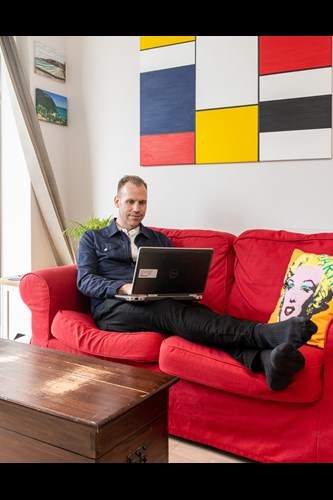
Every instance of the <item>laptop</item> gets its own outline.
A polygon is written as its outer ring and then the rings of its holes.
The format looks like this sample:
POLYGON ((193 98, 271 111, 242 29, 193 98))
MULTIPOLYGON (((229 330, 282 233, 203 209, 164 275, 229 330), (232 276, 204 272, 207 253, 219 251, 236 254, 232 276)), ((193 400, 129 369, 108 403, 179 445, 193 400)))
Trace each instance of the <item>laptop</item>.
POLYGON ((128 301, 146 301, 170 298, 181 300, 200 300, 205 289, 214 249, 210 248, 157 247, 140 247, 138 253, 134 274, 132 288, 132 293, 129 295, 115 295, 116 298, 128 301))

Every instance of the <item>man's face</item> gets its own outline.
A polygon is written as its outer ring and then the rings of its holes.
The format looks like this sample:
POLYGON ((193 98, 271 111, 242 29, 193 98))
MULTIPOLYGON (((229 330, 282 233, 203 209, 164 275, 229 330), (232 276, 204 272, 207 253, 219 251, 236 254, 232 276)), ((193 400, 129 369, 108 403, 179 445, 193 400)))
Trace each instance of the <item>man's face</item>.
POLYGON ((131 182, 127 182, 123 187, 119 194, 115 195, 114 201, 115 205, 118 209, 117 223, 123 228, 129 230, 137 227, 141 222, 146 214, 147 204, 147 191, 144 185, 137 186, 131 182))

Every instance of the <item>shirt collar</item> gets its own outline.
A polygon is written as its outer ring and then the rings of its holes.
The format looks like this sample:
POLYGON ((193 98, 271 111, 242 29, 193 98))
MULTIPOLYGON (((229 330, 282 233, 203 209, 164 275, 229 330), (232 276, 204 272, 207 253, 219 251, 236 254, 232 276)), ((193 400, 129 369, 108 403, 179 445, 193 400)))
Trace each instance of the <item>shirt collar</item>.
MULTIPOLYGON (((116 224, 116 218, 114 218, 109 226, 106 227, 108 228, 105 228, 107 232, 107 235, 110 237, 116 234, 119 230, 116 224)), ((141 223, 140 223, 138 232, 143 235, 147 238, 149 238, 149 234, 147 228, 141 223)))
POLYGON ((120 227, 121 226, 117 226, 119 230, 124 232, 131 237, 131 238, 136 236, 140 231, 140 226, 137 226, 137 227, 130 230, 129 231, 125 229, 120 227))

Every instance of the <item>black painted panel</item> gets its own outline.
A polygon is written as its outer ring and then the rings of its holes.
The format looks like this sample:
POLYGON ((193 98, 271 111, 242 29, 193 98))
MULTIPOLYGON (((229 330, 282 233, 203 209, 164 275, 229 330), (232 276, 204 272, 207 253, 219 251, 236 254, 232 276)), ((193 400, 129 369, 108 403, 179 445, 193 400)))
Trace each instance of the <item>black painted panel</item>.
POLYGON ((259 132, 268 132, 314 129, 331 128, 332 118, 332 95, 317 96, 261 102, 259 105, 259 132))

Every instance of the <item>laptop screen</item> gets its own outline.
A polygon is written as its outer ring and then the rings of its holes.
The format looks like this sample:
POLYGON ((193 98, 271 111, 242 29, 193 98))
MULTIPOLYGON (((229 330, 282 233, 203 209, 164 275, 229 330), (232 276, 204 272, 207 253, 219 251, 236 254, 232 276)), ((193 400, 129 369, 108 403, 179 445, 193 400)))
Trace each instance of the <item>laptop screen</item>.
POLYGON ((203 293, 205 288, 212 259, 214 249, 208 248, 155 247, 141 247, 138 254, 133 281, 132 294, 184 294, 203 293))

